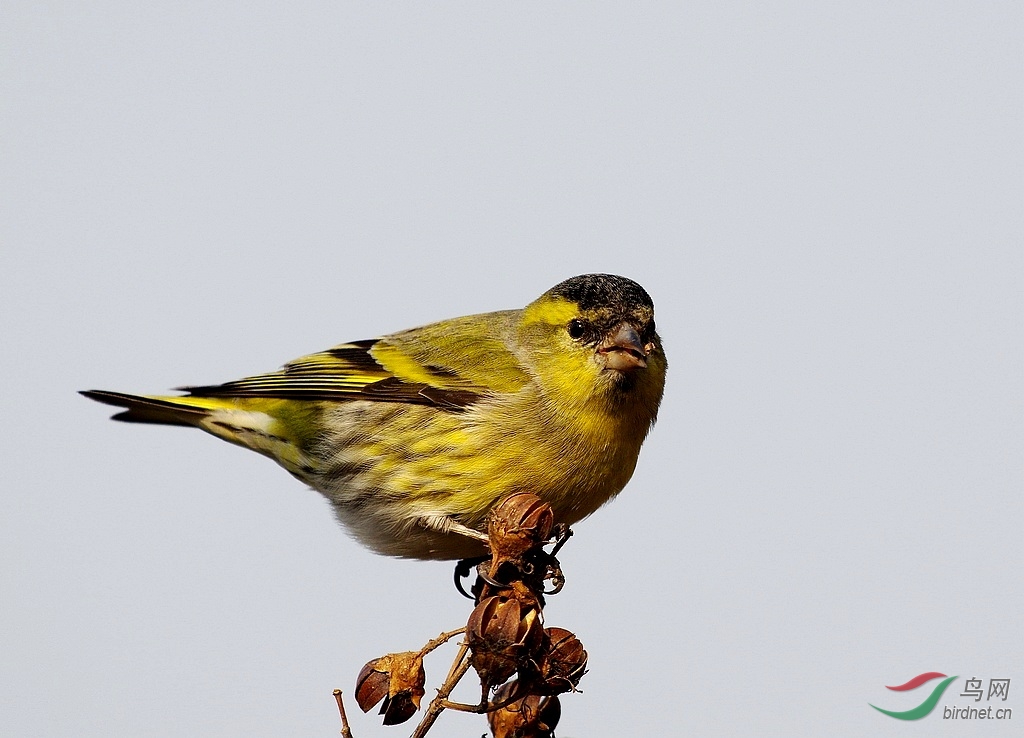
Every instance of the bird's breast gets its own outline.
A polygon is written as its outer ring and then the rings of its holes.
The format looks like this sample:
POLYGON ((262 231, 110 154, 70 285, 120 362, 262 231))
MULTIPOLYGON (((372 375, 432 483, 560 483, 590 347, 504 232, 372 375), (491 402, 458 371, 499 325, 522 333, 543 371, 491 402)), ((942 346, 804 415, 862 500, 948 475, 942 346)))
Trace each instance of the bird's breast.
POLYGON ((486 446, 478 451, 492 461, 487 477, 495 481, 489 492, 493 501, 510 492, 527 491, 537 494, 552 505, 559 521, 571 524, 589 515, 619 492, 630 479, 635 468, 640 447, 651 421, 639 422, 601 407, 567 409, 547 406, 533 399, 522 406, 514 406, 499 415, 500 420, 488 419, 478 426, 479 438, 486 446))

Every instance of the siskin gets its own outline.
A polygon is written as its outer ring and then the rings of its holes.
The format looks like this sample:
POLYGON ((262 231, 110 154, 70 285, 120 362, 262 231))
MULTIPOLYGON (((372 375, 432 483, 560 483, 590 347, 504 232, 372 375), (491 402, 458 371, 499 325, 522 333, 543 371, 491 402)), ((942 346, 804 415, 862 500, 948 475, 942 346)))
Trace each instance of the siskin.
POLYGON ((641 285, 619 276, 592 273, 563 281, 524 308, 451 319, 373 339, 343 344, 293 361, 280 370, 218 385, 183 388, 184 396, 140 396, 104 391, 84 391, 90 399, 125 408, 114 420, 192 426, 268 456, 329 499, 342 523, 367 547, 392 556, 432 559, 455 559, 483 554, 488 511, 502 498, 518 490, 535 493, 552 506, 558 522, 573 524, 592 513, 624 488, 634 470, 641 444, 655 421, 664 386, 667 363, 655 328, 653 302, 641 285))

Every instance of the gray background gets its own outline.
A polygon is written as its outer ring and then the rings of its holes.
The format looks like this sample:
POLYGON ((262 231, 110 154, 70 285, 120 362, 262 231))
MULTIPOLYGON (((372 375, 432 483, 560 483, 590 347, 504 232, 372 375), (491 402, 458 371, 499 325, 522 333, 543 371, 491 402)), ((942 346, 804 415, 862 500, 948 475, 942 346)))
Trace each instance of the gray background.
MULTIPOLYGON (((350 689, 363 662, 386 651, 408 649, 465 620, 469 606, 452 591, 449 564, 394 561, 366 553, 339 530, 324 501, 265 460, 194 431, 120 425, 74 391, 92 387, 140 392, 233 379, 331 345, 460 314, 521 306, 561 279, 592 270, 626 274, 652 293, 672 367, 662 416, 622 497, 580 525, 563 558, 570 583, 548 608, 548 622, 578 631, 592 655, 582 694, 565 698, 561 736, 1009 735, 1024 718, 1022 515, 1022 23, 1020 3, 891 3, 467 4, 114 5, 4 2, 2 8, 2 252, 0 256, 3 488, 0 542, 0 734, 15 736, 334 736, 339 729, 331 689, 350 689), (959 704, 963 679, 1011 677, 1011 723, 898 722, 867 707, 909 708, 929 689, 901 695, 883 689, 930 669, 961 676, 939 704, 959 704)), ((436 736, 478 736, 482 718, 450 714, 435 729, 436 736)), ((384 729, 352 707, 356 736, 408 735, 410 727, 384 729)), ((427 665, 435 685, 447 665, 447 653, 427 665)))

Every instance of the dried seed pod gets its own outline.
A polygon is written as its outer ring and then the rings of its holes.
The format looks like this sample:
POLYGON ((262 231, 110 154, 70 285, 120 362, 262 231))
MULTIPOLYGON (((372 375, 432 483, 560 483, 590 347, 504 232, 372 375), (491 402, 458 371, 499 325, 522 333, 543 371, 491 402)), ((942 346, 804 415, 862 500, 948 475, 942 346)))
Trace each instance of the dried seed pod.
MULTIPOLYGON (((494 738, 553 738, 555 728, 560 718, 560 704, 557 696, 549 696, 529 695, 488 713, 488 722, 494 738)), ((494 698, 496 704, 512 697, 519 686, 516 681, 501 686, 496 692, 494 698)))
POLYGON ((356 700, 363 712, 367 712, 387 696, 390 682, 389 668, 390 664, 390 657, 386 656, 368 662, 362 669, 357 678, 355 694, 356 700))
POLYGON ((483 684, 490 686, 502 684, 518 669, 520 664, 535 658, 543 644, 544 634, 541 613, 534 601, 522 602, 514 596, 501 595, 487 597, 479 603, 473 611, 467 624, 467 641, 471 650, 470 662, 478 673, 483 684))
POLYGON ((367 712, 383 699, 380 714, 384 716, 383 724, 392 725, 406 722, 419 708, 421 698, 424 694, 425 674, 423 667, 422 656, 419 652, 405 652, 396 654, 389 654, 369 662, 363 668, 358 676, 355 693, 357 702, 363 711, 367 712))
POLYGON ((552 507, 532 493, 519 492, 504 498, 492 511, 488 523, 488 537, 495 565, 493 573, 501 562, 519 559, 524 553, 548 540, 551 536, 555 521, 552 507))
POLYGON ((533 688, 536 693, 552 695, 575 690, 586 671, 588 655, 579 639, 571 632, 562 628, 549 628, 545 630, 549 646, 539 664, 539 673, 533 688))

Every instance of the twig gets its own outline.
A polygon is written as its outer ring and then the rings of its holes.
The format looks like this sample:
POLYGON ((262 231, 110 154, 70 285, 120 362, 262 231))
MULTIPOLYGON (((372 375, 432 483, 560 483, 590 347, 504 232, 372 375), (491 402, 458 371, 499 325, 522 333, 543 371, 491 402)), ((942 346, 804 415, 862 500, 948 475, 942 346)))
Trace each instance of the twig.
POLYGON ((481 686, 481 697, 480 702, 476 705, 471 705, 463 703, 451 701, 447 699, 442 700, 442 707, 446 709, 453 709, 459 711, 478 713, 483 713, 487 711, 487 707, 489 703, 488 698, 489 689, 487 685, 482 683, 481 686))
POLYGON ((420 649, 419 653, 422 657, 445 643, 456 635, 460 635, 466 632, 465 626, 458 629, 441 633, 438 637, 427 642, 422 649, 420 649))
POLYGON ((476 705, 470 705, 463 703, 453 702, 446 699, 443 702, 443 707, 449 709, 480 714, 484 714, 500 710, 518 700, 523 696, 519 691, 513 690, 509 696, 501 701, 495 702, 487 700, 487 691, 486 688, 480 704, 476 705))
POLYGON ((421 721, 410 738, 423 738, 445 708, 445 704, 449 695, 471 666, 467 656, 469 648, 467 643, 463 642, 446 680, 429 706, 421 721))
POLYGON ((452 679, 456 671, 462 663, 469 651, 469 643, 464 641, 460 646, 459 652, 454 660, 446 678, 446 682, 452 679))
POLYGON ((343 702, 341 690, 335 689, 333 693, 336 699, 340 715, 342 725, 341 734, 344 738, 354 738, 350 728, 343 702))

